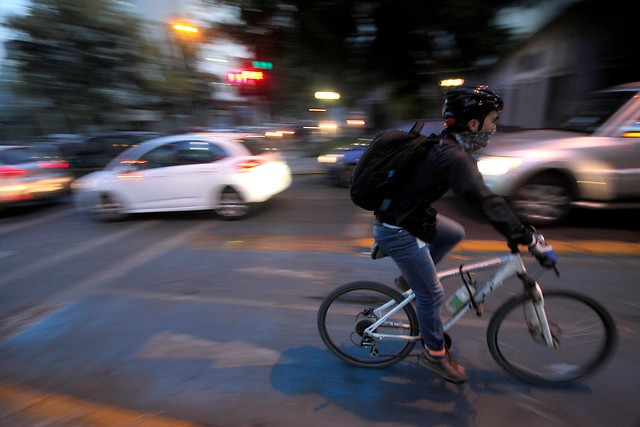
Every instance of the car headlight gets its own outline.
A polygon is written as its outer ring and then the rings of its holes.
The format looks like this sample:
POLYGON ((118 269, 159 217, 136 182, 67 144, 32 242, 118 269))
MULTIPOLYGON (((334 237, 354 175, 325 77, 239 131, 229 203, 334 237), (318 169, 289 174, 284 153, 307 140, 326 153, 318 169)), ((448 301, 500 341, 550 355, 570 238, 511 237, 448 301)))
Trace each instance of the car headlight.
POLYGON ((320 163, 336 163, 340 161, 344 156, 343 154, 326 154, 324 155, 318 156, 317 160, 319 164, 320 163))
POLYGON ((503 175, 523 164, 522 158, 512 157, 499 157, 491 156, 489 157, 483 157, 478 160, 477 165, 480 172, 484 175, 503 175))

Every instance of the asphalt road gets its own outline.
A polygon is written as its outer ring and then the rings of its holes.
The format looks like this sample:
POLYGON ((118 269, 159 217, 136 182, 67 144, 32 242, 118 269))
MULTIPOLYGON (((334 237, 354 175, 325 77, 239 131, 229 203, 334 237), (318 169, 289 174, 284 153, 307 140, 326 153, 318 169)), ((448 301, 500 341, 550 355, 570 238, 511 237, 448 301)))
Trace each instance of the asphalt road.
MULTIPOLYGON (((316 332, 315 317, 321 299, 340 283, 363 279, 390 282, 397 272, 390 260, 371 261, 364 252, 370 240, 371 217, 350 203, 345 189, 329 187, 320 175, 295 176, 294 185, 253 217, 239 222, 222 222, 207 213, 148 215, 113 224, 94 223, 75 213, 68 204, 17 210, 0 219, 0 425, 13 426, 432 426, 638 426, 640 418, 636 397, 639 351, 637 278, 640 272, 637 243, 640 232, 630 213, 578 213, 569 225, 543 231, 560 248, 560 278, 531 266, 531 270, 543 287, 570 288, 599 299, 612 312, 621 338, 614 359, 600 372, 579 385, 557 389, 532 387, 509 376, 490 358, 484 336, 489 317, 505 297, 519 291, 511 282, 491 295, 483 318, 468 316, 452 329, 455 355, 470 373, 470 382, 461 386, 450 385, 417 365, 415 356, 384 370, 359 369, 340 362, 325 349, 316 332)), ((489 255, 499 238, 469 207, 448 199, 437 208, 465 224, 469 241, 478 243, 458 249, 443 262, 450 267, 489 255)), ((460 286, 444 284, 448 293, 460 286)))

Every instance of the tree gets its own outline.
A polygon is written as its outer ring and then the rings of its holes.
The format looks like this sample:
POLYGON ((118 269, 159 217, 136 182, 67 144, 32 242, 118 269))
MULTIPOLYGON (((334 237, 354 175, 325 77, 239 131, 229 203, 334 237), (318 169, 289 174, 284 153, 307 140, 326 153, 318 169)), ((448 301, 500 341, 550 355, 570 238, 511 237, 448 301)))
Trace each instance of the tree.
POLYGON ((163 65, 167 62, 162 53, 143 38, 144 25, 136 18, 124 13, 107 0, 40 0, 32 2, 28 14, 9 18, 6 23, 15 33, 14 39, 9 45, 9 58, 16 62, 18 74, 23 82, 18 89, 26 94, 44 99, 54 108, 73 120, 72 127, 87 118, 94 124, 101 124, 108 114, 120 112, 129 108, 142 108, 160 104, 166 96, 177 94, 171 90, 176 87, 190 87, 188 76, 163 65), (172 79, 174 85, 165 85, 167 79, 172 79))
POLYGON ((366 90, 381 85, 391 87, 393 98, 404 99, 414 97, 418 103, 422 101, 418 95, 420 87, 436 82, 450 73, 474 70, 483 59, 496 58, 513 46, 513 38, 507 30, 491 24, 499 8, 515 2, 504 0, 488 0, 481 2, 466 0, 431 1, 425 0, 330 0, 319 2, 311 2, 304 0, 282 0, 275 2, 267 0, 213 0, 236 5, 241 8, 242 24, 223 26, 222 31, 253 48, 258 58, 271 60, 274 64, 274 74, 289 86, 286 91, 274 90, 275 97, 286 94, 289 98, 298 91, 309 91, 309 85, 331 85, 345 95, 347 102, 363 96, 366 90))

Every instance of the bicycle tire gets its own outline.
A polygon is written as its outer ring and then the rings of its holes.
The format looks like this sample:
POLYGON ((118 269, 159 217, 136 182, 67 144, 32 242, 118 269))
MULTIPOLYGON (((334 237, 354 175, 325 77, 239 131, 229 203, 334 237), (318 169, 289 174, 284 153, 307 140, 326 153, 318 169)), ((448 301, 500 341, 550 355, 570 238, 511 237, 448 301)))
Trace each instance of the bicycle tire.
MULTIPOLYGON (((397 302, 401 302, 404 298, 400 293, 385 285, 376 282, 366 281, 358 281, 348 283, 337 288, 328 295, 320 305, 317 317, 317 325, 320 337, 328 349, 339 358, 348 363, 359 367, 376 368, 383 368, 398 362, 408 356, 414 347, 417 340, 404 340, 387 338, 380 340, 367 340, 362 336, 361 331, 377 319, 367 319, 363 314, 368 308, 377 307, 393 299, 397 302)), ((416 313, 411 304, 407 304, 390 318, 393 322, 376 329, 388 334, 408 335, 417 337, 419 330, 416 313)))
POLYGON ((499 365, 515 377, 535 385, 544 386, 564 386, 583 380, 601 368, 613 355, 617 342, 616 326, 612 317, 602 305, 585 295, 565 290, 546 290, 544 294, 544 306, 554 340, 558 343, 558 349, 548 348, 539 332, 528 326, 525 305, 531 298, 527 295, 522 295, 511 298, 498 308, 490 321, 487 331, 487 341, 490 353, 499 365))

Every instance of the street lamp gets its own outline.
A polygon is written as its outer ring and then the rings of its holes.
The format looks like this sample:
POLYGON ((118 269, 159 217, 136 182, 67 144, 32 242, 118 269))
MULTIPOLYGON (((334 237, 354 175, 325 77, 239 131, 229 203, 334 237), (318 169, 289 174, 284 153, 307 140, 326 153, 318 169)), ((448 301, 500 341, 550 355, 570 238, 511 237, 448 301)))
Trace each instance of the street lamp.
POLYGON ((458 78, 451 78, 447 79, 444 79, 440 81, 440 86, 443 87, 447 87, 460 86, 464 84, 464 79, 458 78))
POLYGON ((319 91, 314 93, 314 95, 316 99, 321 100, 336 100, 340 99, 340 94, 336 92, 324 91, 319 91))
POLYGON ((180 33, 185 34, 197 34, 199 31, 198 27, 195 26, 187 23, 173 23, 172 26, 173 30, 180 33))

